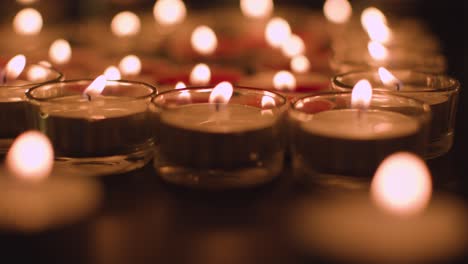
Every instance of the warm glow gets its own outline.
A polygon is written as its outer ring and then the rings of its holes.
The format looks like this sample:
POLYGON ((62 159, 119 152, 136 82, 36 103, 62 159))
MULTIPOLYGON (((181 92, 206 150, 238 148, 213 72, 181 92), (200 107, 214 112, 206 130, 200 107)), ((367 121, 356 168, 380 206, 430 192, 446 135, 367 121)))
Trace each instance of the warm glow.
POLYGON ((398 86, 398 88, 401 88, 402 85, 400 81, 389 71, 385 68, 380 66, 378 70, 379 76, 383 84, 387 86, 398 86))
POLYGON ((36 10, 32 8, 25 8, 17 13, 17 14, 14 18, 13 22, 13 26, 16 33, 23 35, 34 35, 38 34, 41 30, 43 25, 42 15, 36 10))
POLYGON ((119 80, 121 79, 121 75, 119 69, 117 67, 113 66, 108 66, 104 72, 104 76, 105 76, 107 80, 119 80))
POLYGON ((107 80, 105 76, 104 75, 100 75, 84 90, 83 94, 90 96, 96 96, 100 95, 106 86, 107 82, 107 80))
POLYGON ((227 82, 222 82, 215 86, 215 87, 212 91, 209 98, 209 102, 212 103, 228 103, 232 96, 233 92, 233 87, 231 83, 227 82))
POLYGON ((49 49, 49 56, 50 60, 56 64, 62 65, 67 63, 70 61, 72 54, 72 50, 70 45, 69 42, 63 39, 56 39, 51 45, 49 49))
POLYGON ((24 69, 26 64, 26 58, 24 55, 20 54, 13 57, 13 58, 9 60, 5 68, 4 72, 1 73, 5 75, 3 77, 6 81, 10 80, 14 80, 18 78, 20 76, 24 69))
POLYGON ((194 85, 208 85, 211 79, 211 71, 207 64, 200 63, 195 66, 191 72, 190 77, 190 83, 194 85))
POLYGON ((15 1, 23 5, 29 5, 34 3, 38 1, 36 0, 17 0, 15 1))
POLYGON ((369 36, 372 41, 376 41, 382 43, 388 43, 391 37, 391 32, 390 28, 386 25, 382 23, 376 23, 378 24, 369 25, 366 29, 367 32, 369 36))
POLYGON ((37 63, 40 65, 48 68, 52 68, 52 64, 49 62, 44 60, 37 63))
POLYGON ((186 15, 186 8, 184 2, 180 0, 158 0, 155 4, 153 10, 153 14, 157 22, 163 25, 172 25, 177 24, 183 21, 186 15))
POLYGON ((129 11, 125 11, 119 13, 115 15, 111 22, 111 29, 114 35, 118 36, 119 37, 124 37, 133 36, 139 33, 140 31, 141 23, 139 17, 134 13, 129 11))
POLYGON ((182 89, 186 88, 186 86, 184 82, 177 82, 175 86, 175 89, 182 89))
POLYGON ((292 73, 288 71, 279 71, 274 75, 273 80, 273 87, 278 90, 295 90, 296 86, 296 79, 292 73))
POLYGON ((44 67, 36 65, 32 65, 27 72, 27 79, 32 82, 45 81, 47 77, 47 71, 44 67))
POLYGON ((119 64, 119 68, 122 74, 124 75, 131 76, 135 76, 141 73, 142 64, 140 60, 137 56, 133 55, 128 55, 121 60, 119 64))
POLYGON ((352 7, 350 3, 346 0, 327 0, 324 5, 323 8, 324 14, 327 19, 328 20, 333 23, 339 24, 346 23, 350 18, 352 14, 352 7))
POLYGON ((380 43, 378 42, 372 41, 368 43, 368 50, 371 57, 376 60, 385 60, 388 56, 388 52, 387 48, 380 43))
POLYGON ((367 28, 375 25, 386 24, 387 24, 387 20, 384 14, 378 9, 374 7, 369 7, 364 10, 361 15, 361 23, 363 27, 367 30, 367 28))
POLYGON ((217 39, 215 32, 210 28, 207 26, 198 26, 193 32, 191 36, 191 43, 194 50, 203 55, 209 55, 211 54, 216 50, 218 42, 217 39))
POLYGON ((284 19, 279 17, 275 17, 270 20, 267 25, 265 31, 265 37, 269 45, 270 45, 275 48, 280 48, 284 42, 290 38, 291 34, 291 29, 289 23, 284 19))
POLYGON ((371 102, 372 96, 372 87, 369 81, 367 80, 359 80, 353 88, 351 98, 351 103, 353 108, 362 109, 367 109, 369 106, 371 102))
POLYGON ((303 54, 305 51, 305 45, 302 39, 298 36, 294 34, 292 34, 288 39, 284 41, 281 47, 284 55, 289 58, 292 58, 299 55, 303 54))
POLYGON ((38 181, 47 177, 50 173, 53 166, 54 154, 52 146, 48 138, 39 132, 35 131, 29 131, 22 134, 16 138, 8 152, 6 159, 6 163, 9 170, 16 177, 29 181, 38 181))
POLYGON ((310 63, 307 57, 303 55, 298 55, 300 56, 295 56, 291 61, 291 62, 290 66, 293 72, 298 73, 306 73, 310 68, 310 63))
POLYGON ((430 172, 423 160, 414 154, 403 152, 399 152, 388 157, 383 161, 377 170, 371 185, 371 195, 374 201, 378 206, 396 214, 403 215, 409 215, 421 212, 427 205, 430 199, 432 191, 432 186, 430 172))
POLYGON ((268 96, 264 95, 266 96, 263 96, 261 100, 261 104, 262 108, 267 109, 272 108, 276 106, 275 100, 272 97, 268 96))
POLYGON ((273 0, 241 0, 240 2, 240 6, 241 10, 244 15, 244 16, 252 18, 263 18, 269 16, 273 11, 274 7, 273 0))

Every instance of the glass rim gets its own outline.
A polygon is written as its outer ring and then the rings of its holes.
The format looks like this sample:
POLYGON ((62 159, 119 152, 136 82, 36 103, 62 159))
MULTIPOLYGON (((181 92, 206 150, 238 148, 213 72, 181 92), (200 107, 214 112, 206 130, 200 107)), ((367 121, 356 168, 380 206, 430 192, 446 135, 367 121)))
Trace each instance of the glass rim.
MULTIPOLYGON (((75 79, 73 80, 69 80, 50 82, 37 85, 28 89, 25 94, 28 99, 34 101, 55 103, 50 101, 53 98, 38 98, 32 95, 32 92, 47 85, 66 84, 70 84, 74 83, 85 82, 90 83, 96 79, 75 79)), ((153 97, 159 93, 156 87, 151 85, 147 83, 137 81, 129 80, 107 80, 107 83, 128 84, 132 84, 142 86, 150 89, 151 93, 142 96, 130 97, 130 100, 136 100, 149 98, 153 97)))
POLYGON ((29 66, 36 66, 41 67, 52 72, 56 74, 57 76, 49 80, 41 82, 32 82, 27 84, 17 85, 0 85, 0 89, 20 89, 29 87, 33 86, 34 87, 41 85, 43 85, 54 82, 60 82, 61 78, 63 78, 64 74, 52 66, 46 66, 39 63, 33 63, 29 64, 26 64, 25 68, 29 66))
MULTIPOLYGON (((435 92, 433 93, 442 92, 457 92, 460 88, 460 82, 456 79, 450 76, 445 74, 420 71, 408 69, 389 69, 393 72, 405 72, 414 73, 426 76, 433 76, 438 78, 442 77, 446 79, 451 83, 445 87, 436 88, 432 88, 428 87, 424 89, 419 90, 407 91, 394 91, 386 89, 378 88, 373 88, 373 91, 402 94, 416 93, 429 92, 435 92)), ((346 84, 338 79, 357 74, 372 74, 378 68, 372 67, 370 69, 362 70, 357 70, 339 74, 334 76, 331 81, 333 88, 337 89, 343 89, 347 91, 351 91, 355 85, 346 84)))

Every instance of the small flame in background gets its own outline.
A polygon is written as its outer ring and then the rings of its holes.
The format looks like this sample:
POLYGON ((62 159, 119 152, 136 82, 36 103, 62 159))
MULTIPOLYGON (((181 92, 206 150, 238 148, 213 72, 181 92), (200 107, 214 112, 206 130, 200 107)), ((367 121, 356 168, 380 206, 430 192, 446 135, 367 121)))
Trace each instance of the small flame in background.
POLYGON ((298 73, 305 73, 309 71, 310 67, 310 62, 308 58, 306 56, 302 55, 299 55, 292 58, 290 66, 293 72, 298 73))
POLYGON ((27 70, 27 79, 30 81, 36 82, 45 81, 47 77, 47 71, 44 67, 36 65, 32 65, 29 68, 28 72, 27 70))
POLYGON ((210 95, 209 100, 210 103, 228 103, 230 100, 233 94, 233 86, 231 83, 227 82, 222 82, 215 86, 210 95))
POLYGON ((184 2, 180 0, 158 0, 155 4, 153 10, 153 14, 156 21, 160 24, 168 26, 169 25, 173 25, 181 23, 185 19, 186 15, 186 8, 184 2))
POLYGON ((273 83, 273 87, 277 90, 284 90, 291 91, 295 90, 297 85, 295 76, 290 72, 288 71, 278 71, 274 76, 272 81, 273 83))
POLYGON ((140 58, 135 55, 128 55, 123 58, 119 63, 119 67, 120 71, 123 75, 131 76, 135 76, 140 74, 142 68, 142 64, 140 58))
POLYGON ((190 83, 193 85, 208 85, 211 79, 211 71, 208 65, 201 63, 195 66, 191 72, 190 77, 190 83))
POLYGON ((72 50, 71 46, 67 40, 61 39, 56 39, 51 45, 49 49, 49 56, 50 60, 56 64, 60 65, 67 64, 70 60, 72 56, 72 50))
POLYGON ((289 38, 283 42, 281 48, 283 55, 289 58, 292 58, 296 56, 304 54, 305 50, 305 46, 304 42, 298 35, 292 34, 291 34, 289 38))
POLYGON ((371 102, 372 96, 372 87, 369 81, 367 80, 359 80, 353 88, 351 98, 351 102, 352 108, 363 109, 367 109, 369 106, 371 102))
POLYGON ((29 131, 22 134, 16 138, 8 152, 6 159, 6 164, 9 171, 15 176, 20 179, 31 182, 36 182, 45 179, 50 173, 52 171, 54 156, 53 148, 48 138, 40 132, 34 131, 29 131))
POLYGON ((186 88, 186 86, 184 82, 177 82, 175 86, 175 89, 182 89, 186 88))
POLYGON ((267 17, 273 13, 274 7, 273 0, 241 0, 240 3, 240 7, 242 12, 244 16, 251 18, 263 18, 267 17))
POLYGON ((261 105, 263 109, 267 109, 272 108, 276 106, 276 103, 274 99, 270 96, 264 95, 261 100, 261 105))
POLYGON ((352 13, 352 7, 348 0, 327 0, 324 4, 323 8, 324 14, 328 21, 329 21, 336 24, 342 24, 348 22, 351 17, 352 13))
POLYGON ((364 10, 361 15, 361 24, 368 34, 371 40, 381 43, 387 43, 391 38, 391 31, 387 24, 387 20, 384 14, 378 9, 374 7, 369 7, 364 10))
POLYGON ((289 23, 284 19, 280 17, 274 17, 268 22, 266 27, 265 30, 265 36, 267 43, 271 46, 275 48, 280 48, 283 44, 285 41, 289 39, 292 33, 291 30, 289 23))
POLYGON ((18 78, 21 74, 25 68, 26 64, 26 58, 24 55, 20 54, 13 57, 13 58, 9 60, 4 69, 0 74, 1 78, 0 82, 5 82, 9 80, 14 80, 18 78))
POLYGON ((104 76, 105 76, 107 80, 120 80, 121 78, 121 74, 118 68, 114 66, 108 66, 104 72, 104 76))
POLYGON ((84 90, 83 94, 85 95, 92 96, 96 96, 100 95, 106 86, 107 84, 107 80, 105 76, 104 75, 100 75, 84 90))
POLYGON ((13 26, 14 30, 17 34, 24 35, 35 35, 39 34, 42 28, 43 24, 43 20, 41 15, 36 9, 30 8, 25 8, 18 12, 14 18, 13 22, 13 26))
POLYGON ((114 16, 114 17, 111 22, 111 30, 113 34, 119 37, 126 37, 133 36, 137 35, 140 31, 141 25, 140 19, 135 13, 128 11, 123 11, 114 16))
POLYGON ((372 41, 368 43, 368 50, 371 57, 376 60, 380 61, 385 60, 388 56, 388 51, 386 47, 384 47, 381 43, 374 41, 372 41))
POLYGON ((385 68, 383 67, 379 67, 378 69, 378 73, 381 80, 384 85, 389 86, 397 86, 398 89, 401 89, 403 85, 402 86, 402 82, 398 79, 389 71, 385 68))
POLYGON ((379 207, 397 215, 413 215, 419 213, 425 209, 431 197, 432 191, 432 185, 430 172, 423 160, 417 156, 413 154, 405 152, 399 152, 387 157, 381 164, 376 172, 371 185, 371 196, 373 200, 379 207))
POLYGON ((217 38, 215 33, 210 27, 204 25, 200 26, 199 26, 192 32, 191 39, 192 48, 197 52, 200 54, 205 55, 209 55, 214 53, 217 47, 218 43, 217 38))

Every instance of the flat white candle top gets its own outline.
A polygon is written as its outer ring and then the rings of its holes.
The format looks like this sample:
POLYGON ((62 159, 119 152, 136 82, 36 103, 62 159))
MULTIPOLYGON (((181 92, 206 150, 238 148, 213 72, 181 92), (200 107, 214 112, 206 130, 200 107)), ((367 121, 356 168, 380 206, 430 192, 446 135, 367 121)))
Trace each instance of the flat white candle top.
POLYGON ((337 138, 353 140, 372 140, 393 138, 407 136, 417 132, 420 126, 416 120, 399 113, 387 111, 375 110, 363 111, 359 115, 359 111, 354 109, 345 109, 341 110, 336 110, 324 111, 314 115, 310 120, 302 124, 303 129, 308 132, 325 137, 337 138))
POLYGON ((195 104, 183 106, 163 112, 161 115, 161 122, 185 129, 214 133, 231 133, 262 129, 272 125, 276 119, 272 112, 267 113, 258 108, 250 106, 234 104, 219 104, 219 111, 216 111, 216 104, 204 103, 202 104, 195 104))

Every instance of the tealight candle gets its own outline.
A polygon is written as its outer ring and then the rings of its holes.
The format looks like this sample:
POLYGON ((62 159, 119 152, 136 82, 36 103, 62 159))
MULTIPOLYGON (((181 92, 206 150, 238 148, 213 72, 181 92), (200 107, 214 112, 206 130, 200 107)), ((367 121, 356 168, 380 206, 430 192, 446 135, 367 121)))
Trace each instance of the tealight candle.
POLYGON ((127 81, 107 81, 103 75, 94 80, 81 80, 52 83, 34 87, 27 92, 27 97, 31 102, 35 128, 44 132, 51 140, 57 155, 57 164, 79 168, 91 164, 94 169, 83 173, 103 174, 123 172, 144 166, 152 157, 153 138, 148 107, 151 98, 156 92, 155 88, 142 83, 127 81))
POLYGON ((286 108, 286 99, 279 94, 263 90, 237 87, 233 89, 232 85, 227 82, 223 82, 214 87, 178 89, 162 93, 153 100, 156 115, 158 133, 154 165, 157 172, 165 181, 180 185, 200 188, 221 189, 253 186, 270 181, 279 175, 283 167, 284 152, 283 125, 283 118, 286 108))
POLYGON ((362 72, 354 72, 336 76, 333 80, 333 88, 340 90, 350 90, 360 79, 365 78, 370 81, 375 90, 393 92, 397 94, 413 98, 424 102, 431 107, 432 117, 432 121, 430 127, 430 142, 428 151, 424 156, 427 158, 433 158, 444 154, 449 151, 453 143, 456 107, 460 85, 458 81, 445 75, 430 74, 411 70, 393 70, 389 71, 384 68, 379 68, 381 69, 362 72))
POLYGON ((318 258, 327 263, 462 263, 466 253, 468 230, 466 224, 468 220, 467 210, 460 201, 447 195, 434 195, 431 201, 432 186, 429 171, 422 160, 413 154, 399 152, 385 159, 378 169, 372 181, 370 199, 366 194, 357 193, 312 199, 306 198, 293 208, 290 221, 291 240, 297 249, 314 259, 318 258))
POLYGON ((38 64, 26 64, 25 56, 19 55, 12 59, 4 66, 0 66, 0 124, 0 153, 5 153, 15 137, 28 129, 27 106, 25 93, 28 88, 38 84, 59 80, 63 76, 54 69, 38 64))
POLYGON ((337 176, 370 177, 379 164, 385 157, 394 152, 404 150, 424 154, 427 141, 426 132, 428 123, 430 119, 430 111, 428 106, 418 101, 408 98, 382 94, 372 94, 372 89, 368 81, 363 80, 357 83, 352 93, 336 93, 330 92, 302 98, 294 102, 289 114, 292 130, 291 139, 292 157, 296 171, 316 176, 337 176))

